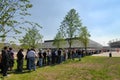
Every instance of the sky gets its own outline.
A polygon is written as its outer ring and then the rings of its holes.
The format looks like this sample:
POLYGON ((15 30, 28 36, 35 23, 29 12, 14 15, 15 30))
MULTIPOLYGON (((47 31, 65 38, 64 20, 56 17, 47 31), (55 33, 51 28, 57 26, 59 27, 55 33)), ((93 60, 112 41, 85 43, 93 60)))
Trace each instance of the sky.
POLYGON ((109 40, 118 39, 120 38, 120 18, 120 0, 31 0, 31 2, 33 5, 32 9, 31 9, 28 11, 32 14, 31 15, 28 19, 34 22, 36 22, 40 24, 43 28, 40 31, 40 33, 44 36, 43 39, 44 40, 50 40, 54 38, 57 32, 57 29, 59 29, 59 27, 65 16, 70 10, 74 8, 79 14, 80 18, 81 21, 82 19, 82 24, 83 26, 87 26, 88 30, 89 31, 91 35, 90 39, 91 39, 103 45, 104 46, 108 45, 109 40))

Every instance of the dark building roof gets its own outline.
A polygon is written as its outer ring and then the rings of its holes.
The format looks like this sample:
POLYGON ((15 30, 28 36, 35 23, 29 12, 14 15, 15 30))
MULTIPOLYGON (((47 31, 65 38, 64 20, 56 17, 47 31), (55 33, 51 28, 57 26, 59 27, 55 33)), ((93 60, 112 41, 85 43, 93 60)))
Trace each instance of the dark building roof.
POLYGON ((109 44, 111 48, 120 48, 120 41, 113 41, 115 42, 110 42, 109 44))

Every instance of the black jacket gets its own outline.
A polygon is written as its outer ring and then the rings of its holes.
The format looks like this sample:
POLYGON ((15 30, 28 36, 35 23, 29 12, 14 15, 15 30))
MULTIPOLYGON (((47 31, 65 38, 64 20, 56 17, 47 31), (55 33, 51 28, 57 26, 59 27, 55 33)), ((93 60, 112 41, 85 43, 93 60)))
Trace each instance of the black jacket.
POLYGON ((22 52, 23 51, 19 51, 17 54, 17 60, 22 60, 24 56, 22 52))
POLYGON ((2 50, 2 56, 1 63, 3 67, 5 66, 9 66, 10 65, 9 60, 10 62, 10 57, 8 53, 8 51, 2 50))

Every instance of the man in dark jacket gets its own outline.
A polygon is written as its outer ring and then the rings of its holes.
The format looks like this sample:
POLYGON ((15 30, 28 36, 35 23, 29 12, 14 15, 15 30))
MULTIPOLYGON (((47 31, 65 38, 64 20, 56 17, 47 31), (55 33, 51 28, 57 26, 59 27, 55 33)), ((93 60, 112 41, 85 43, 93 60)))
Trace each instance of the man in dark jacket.
POLYGON ((61 49, 59 49, 58 52, 58 64, 62 63, 61 62, 61 49))
POLYGON ((23 52, 23 49, 20 49, 17 54, 17 70, 18 72, 22 72, 23 70, 23 60, 24 56, 22 52, 23 52))
POLYGON ((10 60, 9 60, 8 47, 4 47, 4 49, 2 51, 2 55, 1 64, 2 66, 1 71, 3 75, 3 76, 7 76, 7 72, 10 64, 9 63, 10 60))
POLYGON ((13 65, 14 67, 14 53, 12 48, 10 47, 8 52, 10 57, 10 67, 9 67, 12 72, 13 65))

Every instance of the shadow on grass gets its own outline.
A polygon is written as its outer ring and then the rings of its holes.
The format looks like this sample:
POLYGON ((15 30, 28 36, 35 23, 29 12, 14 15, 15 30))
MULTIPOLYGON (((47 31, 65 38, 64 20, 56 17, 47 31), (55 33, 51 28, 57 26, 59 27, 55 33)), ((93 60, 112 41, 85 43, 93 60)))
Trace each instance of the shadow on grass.
POLYGON ((3 78, 2 74, 0 74, 0 80, 4 80, 4 76, 3 78))
POLYGON ((15 71, 14 74, 23 74, 32 72, 33 71, 26 70, 22 72, 15 71))
POLYGON ((19 72, 16 70, 12 70, 14 71, 8 71, 8 76, 2 76, 4 75, 0 74, 0 80, 5 80, 5 77, 7 77, 11 74, 23 74, 32 72, 28 70, 24 70, 23 72, 19 72))

